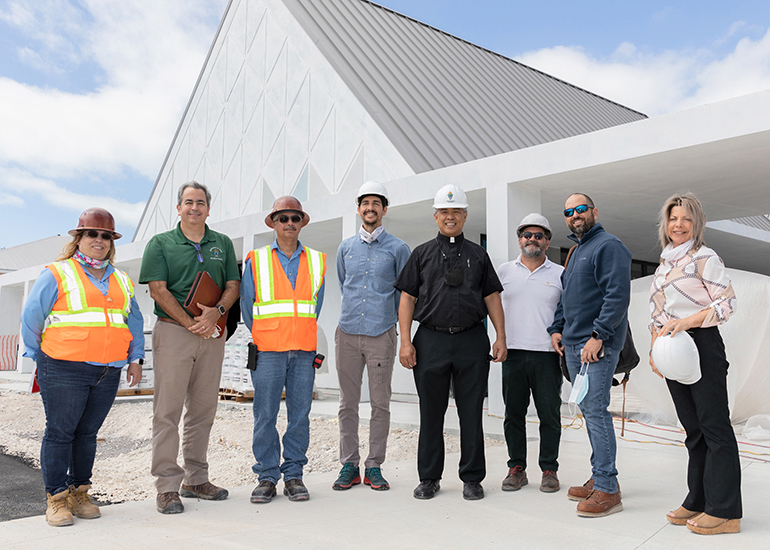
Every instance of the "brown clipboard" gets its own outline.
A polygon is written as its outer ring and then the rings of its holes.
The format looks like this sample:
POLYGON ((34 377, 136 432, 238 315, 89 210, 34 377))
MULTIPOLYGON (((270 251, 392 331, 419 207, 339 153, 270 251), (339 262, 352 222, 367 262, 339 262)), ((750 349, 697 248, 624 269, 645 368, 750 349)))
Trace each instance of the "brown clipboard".
MULTIPOLYGON (((202 311, 197 304, 199 303, 209 307, 214 307, 218 302, 223 292, 207 271, 203 271, 197 273, 192 286, 184 302, 184 306, 193 317, 201 315, 202 311)), ((219 334, 214 337, 219 338, 225 336, 228 311, 218 319, 219 334)))

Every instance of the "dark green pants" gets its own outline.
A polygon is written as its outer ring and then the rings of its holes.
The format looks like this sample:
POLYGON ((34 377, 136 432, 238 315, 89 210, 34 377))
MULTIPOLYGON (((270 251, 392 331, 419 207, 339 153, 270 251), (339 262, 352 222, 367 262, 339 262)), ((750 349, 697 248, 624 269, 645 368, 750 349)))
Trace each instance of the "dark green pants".
POLYGON ((558 362, 558 355, 554 352, 545 352, 508 349, 508 357, 502 364, 502 381, 505 410, 504 432, 508 448, 509 457, 508 468, 519 466, 526 469, 527 440, 526 429, 526 413, 529 405, 531 392, 536 408, 540 423, 539 429, 540 439, 539 465, 542 471, 549 470, 558 471, 558 455, 561 430, 561 421, 560 417, 562 376, 558 362))

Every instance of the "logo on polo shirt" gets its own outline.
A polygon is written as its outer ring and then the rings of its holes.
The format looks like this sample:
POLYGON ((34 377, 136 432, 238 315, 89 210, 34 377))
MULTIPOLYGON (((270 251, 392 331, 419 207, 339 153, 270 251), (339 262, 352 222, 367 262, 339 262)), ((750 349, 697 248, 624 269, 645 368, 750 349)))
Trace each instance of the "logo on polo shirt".
POLYGON ((224 252, 218 247, 214 246, 209 249, 211 255, 210 259, 213 260, 224 261, 224 252))

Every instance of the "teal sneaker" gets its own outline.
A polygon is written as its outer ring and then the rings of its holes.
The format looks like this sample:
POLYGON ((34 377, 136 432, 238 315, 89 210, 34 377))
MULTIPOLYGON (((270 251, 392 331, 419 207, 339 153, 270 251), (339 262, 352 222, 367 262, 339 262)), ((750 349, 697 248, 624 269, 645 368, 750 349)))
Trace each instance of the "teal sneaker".
POLYGON ((389 486, 388 482, 384 479, 381 473, 381 469, 378 467, 374 467, 370 468, 366 468, 365 471, 364 484, 371 486, 372 489, 377 490, 388 490, 389 486))
POLYGON ((334 483, 332 487, 335 490, 345 490, 349 489, 354 485, 361 483, 360 471, 359 467, 355 466, 350 462, 344 464, 341 470, 338 478, 334 483))

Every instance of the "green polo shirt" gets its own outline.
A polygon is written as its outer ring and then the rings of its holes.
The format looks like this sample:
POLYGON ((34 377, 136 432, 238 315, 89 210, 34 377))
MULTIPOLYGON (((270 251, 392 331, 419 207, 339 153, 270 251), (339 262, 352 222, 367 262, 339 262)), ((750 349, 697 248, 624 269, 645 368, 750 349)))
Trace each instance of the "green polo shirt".
MULTIPOLYGON (((205 235, 200 244, 200 259, 194 242, 185 237, 178 222, 174 229, 154 236, 148 243, 144 251, 140 273, 139 283, 145 284, 151 281, 166 281, 168 289, 182 306, 198 272, 207 271, 223 291, 227 281, 240 280, 240 274, 231 239, 227 236, 212 230, 207 225, 205 235)), ((161 317, 170 317, 155 303, 154 313, 161 317)))

